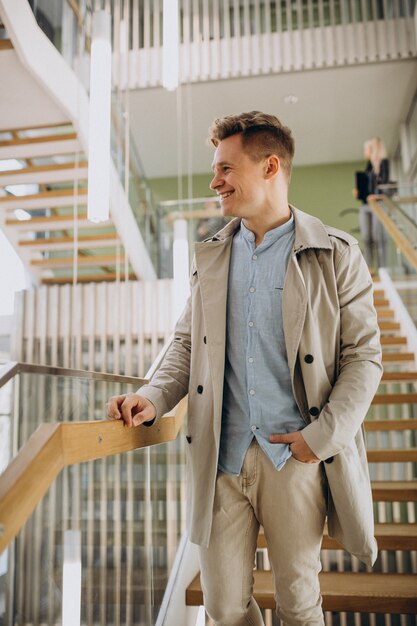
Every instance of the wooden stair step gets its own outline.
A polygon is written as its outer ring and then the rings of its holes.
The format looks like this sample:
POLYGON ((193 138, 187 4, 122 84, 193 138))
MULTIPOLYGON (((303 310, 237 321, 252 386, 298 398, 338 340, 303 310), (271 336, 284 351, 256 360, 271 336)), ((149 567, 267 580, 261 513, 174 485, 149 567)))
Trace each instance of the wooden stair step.
POLYGON ((417 448, 383 448, 379 449, 367 449, 367 458, 369 463, 381 463, 379 462, 387 463, 398 462, 402 463, 411 462, 417 462, 417 448))
POLYGON ((380 318, 387 319, 392 319, 395 317, 395 313, 393 310, 387 309, 377 309, 377 315, 379 320, 380 318))
POLYGON ((71 133, 41 136, 42 137, 32 137, 18 138, 0 141, 0 159, 23 159, 73 153, 77 152, 80 148, 76 133, 72 132, 71 133))
MULTIPOLYGON (((7 227, 12 225, 15 229, 23 231, 44 232, 52 231, 71 230, 74 228, 74 220, 72 215, 57 215, 52 217, 33 217, 29 220, 6 219, 5 223, 7 227)), ((77 219, 78 228, 94 228, 95 230, 99 227, 106 228, 110 227, 110 222, 101 223, 99 226, 87 219, 87 214, 83 212, 78 214, 77 219)))
POLYGON ((383 332, 383 331, 387 331, 400 330, 401 327, 399 322, 387 322, 383 320, 378 320, 378 322, 379 330, 383 332))
POLYGON ((376 394, 372 401, 372 405, 377 405, 400 404, 413 404, 417 403, 417 393, 387 393, 385 394, 376 394))
POLYGON ((373 500, 376 502, 417 502, 417 481, 371 481, 373 500))
POLYGON ((414 353, 412 352, 384 352, 382 356, 382 361, 385 362, 414 361, 415 357, 414 353))
POLYGON ((407 344, 407 338, 403 336, 381 336, 380 341, 381 339, 381 345, 384 346, 399 345, 403 345, 407 344))
POLYGON ((374 289, 374 298, 384 298, 385 296, 385 291, 382 289, 374 289))
MULTIPOLYGON (((86 255, 77 257, 77 266, 114 266, 118 263, 124 264, 124 255, 116 256, 118 255, 86 255)), ((72 256, 68 256, 66 257, 55 257, 48 259, 37 259, 31 261, 31 265, 42 268, 67 268, 73 266, 74 260, 72 256)))
POLYGON ((87 178, 88 169, 88 165, 86 161, 82 161, 79 163, 69 163, 31 166, 20 169, 10 170, 0 172, 0 186, 16 185, 21 184, 47 184, 59 182, 64 182, 78 180, 83 180, 87 178))
MULTIPOLYGON (((358 573, 346 572, 322 572, 319 576, 324 611, 371 613, 412 614, 417 611, 417 576, 405 574, 358 573)), ((261 609, 275 609, 274 590, 271 571, 257 570, 254 572, 254 597, 261 609)), ((199 606, 203 604, 203 598, 199 574, 197 575, 186 590, 186 606, 199 606)))
POLYGON ((417 430, 417 419, 386 419, 382 420, 372 419, 368 419, 364 421, 364 425, 366 432, 389 431, 417 430))
MULTIPOLYGON (((122 271, 119 275, 114 272, 107 272, 109 273, 97 274, 89 274, 87 275, 77 274, 77 283, 111 282, 115 281, 119 278, 121 281, 125 281, 125 275, 122 271)), ((67 276, 49 277, 45 277, 41 279, 41 283, 46 285, 59 284, 72 284, 73 280, 72 274, 67 276)), ((128 273, 128 280, 136 281, 138 276, 133 272, 128 273)))
POLYGON ((389 301, 389 300, 383 297, 374 297, 374 306, 377 308, 381 307, 382 308, 389 307, 390 302, 389 301))
MULTIPOLYGON (((18 242, 20 247, 30 247, 31 250, 53 251, 66 250, 72 251, 75 243, 75 238, 67 236, 69 237, 55 237, 31 239, 25 239, 18 242)), ((94 235, 79 236, 77 239, 77 245, 79 250, 88 249, 108 247, 112 247, 116 245, 119 239, 117 233, 105 233, 94 235)))
MULTIPOLYGON (((375 536, 377 540, 379 550, 395 550, 410 551, 417 550, 417 525, 409 523, 408 524, 392 523, 375 523, 375 536)), ((323 535, 322 550, 343 550, 344 548, 334 539, 328 536, 327 526, 323 535)), ((261 549, 267 549, 267 544, 263 528, 261 528, 258 537, 257 547, 261 549)))
POLYGON ((9 50, 13 49, 13 44, 11 40, 9 39, 0 39, 0 51, 9 50))
POLYGON ((379 320, 378 325, 381 331, 387 331, 400 330, 400 325, 398 322, 386 321, 380 321, 379 320))
POLYGON ((417 381, 417 371, 404 371, 402 372, 383 372, 381 383, 398 382, 410 382, 417 381))
POLYGON ((85 205, 87 201, 87 194, 88 192, 86 188, 78 188, 76 195, 72 188, 70 189, 57 189, 24 196, 17 196, 11 195, 0 198, 0 208, 11 211, 11 210, 22 209, 27 211, 50 208, 85 205))

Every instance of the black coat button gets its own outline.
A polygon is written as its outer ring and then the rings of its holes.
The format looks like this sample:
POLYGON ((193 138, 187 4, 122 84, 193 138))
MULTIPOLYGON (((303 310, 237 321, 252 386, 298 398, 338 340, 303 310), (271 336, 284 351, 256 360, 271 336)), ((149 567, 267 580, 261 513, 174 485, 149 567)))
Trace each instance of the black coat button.
POLYGON ((309 408, 309 412, 312 417, 317 417, 319 415, 320 411, 318 407, 314 407, 314 406, 309 408))
POLYGON ((314 359, 313 355, 309 354, 307 354, 306 356, 305 354, 304 360, 307 364, 311 364, 314 360, 314 359))
POLYGON ((205 344, 207 344, 207 340, 205 335, 203 340, 205 344))
POLYGON ((202 385, 198 385, 197 390, 198 393, 201 394, 203 393, 203 387, 202 385))
POLYGON ((334 459, 334 457, 332 456, 327 459, 325 459, 325 463, 329 464, 333 463, 334 459))
POLYGON ((193 438, 189 435, 186 435, 186 439, 189 444, 191 443, 192 439, 193 438))

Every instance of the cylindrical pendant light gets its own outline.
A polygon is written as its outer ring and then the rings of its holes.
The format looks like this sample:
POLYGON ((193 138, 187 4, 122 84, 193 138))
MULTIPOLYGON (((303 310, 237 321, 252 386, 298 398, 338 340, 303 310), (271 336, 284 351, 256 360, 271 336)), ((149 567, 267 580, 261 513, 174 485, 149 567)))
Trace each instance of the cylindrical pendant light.
POLYGON ((107 11, 101 10, 93 13, 90 76, 89 144, 88 157, 88 220, 95 222, 105 221, 109 219, 109 191, 110 169, 110 138, 111 116, 111 16, 107 11))

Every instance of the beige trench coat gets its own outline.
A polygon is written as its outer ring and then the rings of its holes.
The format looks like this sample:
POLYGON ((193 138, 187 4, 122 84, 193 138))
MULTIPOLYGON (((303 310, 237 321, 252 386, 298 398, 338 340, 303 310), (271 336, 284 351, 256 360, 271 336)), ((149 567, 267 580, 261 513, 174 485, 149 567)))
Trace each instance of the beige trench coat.
MULTIPOLYGON (((318 219, 292 207, 295 219, 295 243, 289 262, 283 292, 283 327, 294 396, 306 424, 303 435, 310 448, 324 463, 328 485, 328 533, 368 565, 373 563, 378 553, 374 533, 372 499, 362 424, 381 377, 381 354, 376 314, 373 304, 373 283, 356 241, 348 234, 326 226, 318 219)), ((240 223, 236 218, 208 242, 196 243, 191 278, 191 294, 186 307, 176 326, 174 338, 161 367, 150 383, 138 392, 153 402, 157 410, 157 418, 172 409, 184 395, 189 394, 187 433, 188 448, 188 523, 191 541, 205 546, 209 544, 220 437, 225 356, 225 323, 229 261, 233 236, 240 223)))

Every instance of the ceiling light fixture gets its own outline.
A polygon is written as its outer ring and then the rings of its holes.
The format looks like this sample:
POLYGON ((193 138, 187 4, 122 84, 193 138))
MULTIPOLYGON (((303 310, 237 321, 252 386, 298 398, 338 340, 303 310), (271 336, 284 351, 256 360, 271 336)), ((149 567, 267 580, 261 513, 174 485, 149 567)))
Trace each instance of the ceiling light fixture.
POLYGON ((179 86, 179 21, 178 12, 179 14, 178 0, 164 0, 163 5, 163 55, 162 78, 162 84, 168 91, 173 91, 179 86))
POLYGON ((89 122, 88 171, 88 206, 87 215, 89 220, 93 222, 100 222, 109 220, 109 191, 110 169, 110 136, 111 114, 111 15, 106 11, 100 10, 93 13, 92 24, 92 36, 90 70, 90 99, 89 122))
POLYGON ((298 96, 291 94, 288 95, 284 97, 284 101, 286 104, 290 104, 292 105, 298 103, 299 98, 298 97, 298 96))

